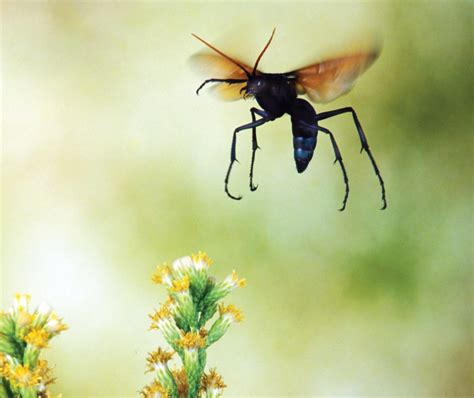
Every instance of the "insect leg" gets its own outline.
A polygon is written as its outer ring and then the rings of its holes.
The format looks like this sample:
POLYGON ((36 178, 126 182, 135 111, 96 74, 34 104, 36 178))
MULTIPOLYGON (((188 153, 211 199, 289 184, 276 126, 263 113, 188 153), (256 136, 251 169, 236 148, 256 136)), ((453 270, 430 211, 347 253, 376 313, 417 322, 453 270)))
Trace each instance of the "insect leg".
MULTIPOLYGON (((255 191, 258 187, 258 185, 254 185, 253 182, 253 175, 256 150, 261 148, 258 145, 256 131, 256 127, 252 127, 252 155, 250 171, 250 176, 249 174, 250 180, 249 185, 251 191, 255 191)), ((265 112, 256 108, 251 108, 250 110, 252 117, 252 122, 256 121, 255 113, 256 114, 262 117, 266 117, 267 115, 265 112)))
POLYGON ((339 210, 342 211, 345 209, 349 194, 349 182, 341 154, 335 139, 331 131, 321 126, 317 126, 318 130, 319 130, 329 135, 331 140, 334 151, 336 158, 334 163, 339 162, 342 172, 345 185, 345 194, 342 206, 339 210))
POLYGON ((228 189, 228 184, 232 168, 235 161, 237 161, 236 154, 236 141, 237 133, 241 131, 246 129, 255 128, 262 125, 267 122, 274 119, 267 116, 260 119, 244 125, 238 127, 234 130, 231 148, 230 162, 225 179, 225 191, 229 197, 236 200, 240 200, 243 196, 235 196, 230 193, 228 189))
POLYGON ((246 82, 248 80, 242 79, 207 79, 202 83, 196 91, 196 94, 199 95, 199 91, 207 84, 210 83, 214 83, 218 82, 223 83, 234 84, 246 82))
POLYGON ((387 205, 385 189, 384 182, 377 165, 375 160, 371 152, 365 135, 356 113, 352 107, 347 107, 335 110, 321 113, 317 115, 317 120, 319 121, 339 115, 345 113, 352 113, 354 122, 356 126, 359 136, 362 145, 361 152, 364 150, 368 155, 373 167, 374 171, 378 178, 382 193, 382 201, 383 205, 381 209, 382 210, 386 209, 387 205))

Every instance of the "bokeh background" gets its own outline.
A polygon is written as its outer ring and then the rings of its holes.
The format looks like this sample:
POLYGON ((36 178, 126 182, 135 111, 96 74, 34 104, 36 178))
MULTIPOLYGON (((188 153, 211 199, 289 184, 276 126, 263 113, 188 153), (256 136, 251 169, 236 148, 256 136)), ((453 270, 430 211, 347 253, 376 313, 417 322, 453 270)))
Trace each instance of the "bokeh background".
POLYGON ((14 292, 29 292, 35 303, 46 301, 63 316, 71 329, 53 341, 46 357, 55 364, 58 381, 53 389, 67 397, 132 397, 152 378, 144 374, 146 353, 162 342, 158 332, 148 332, 148 314, 165 296, 164 290, 149 281, 156 264, 205 249, 215 261, 211 272, 222 278, 234 268, 250 283, 227 300, 245 310, 246 322, 235 326, 209 353, 208 364, 217 367, 228 385, 226 396, 308 396, 467 395, 471 394, 472 358, 472 44, 473 2, 281 2, 195 3, 111 2, 2 2, 2 123, 3 153, 2 180, 2 308, 9 306, 14 292), (260 67, 265 71, 282 72, 339 54, 376 37, 385 40, 382 55, 349 95, 315 109, 321 111, 352 105, 359 115, 386 182, 389 208, 382 213, 379 187, 367 157, 359 154, 360 143, 349 115, 325 122, 337 137, 350 178, 351 190, 347 211, 338 212, 345 188, 328 139, 321 136, 313 162, 304 174, 298 175, 294 166, 290 123, 287 117, 260 128, 256 168, 257 192, 249 193, 250 132, 240 135, 231 189, 245 196, 239 203, 224 196, 223 181, 228 163, 232 129, 249 121, 252 102, 219 103, 209 92, 193 95, 202 78, 192 72, 188 59, 203 46, 189 35, 193 31, 247 63, 251 64, 276 25, 276 36, 260 67))

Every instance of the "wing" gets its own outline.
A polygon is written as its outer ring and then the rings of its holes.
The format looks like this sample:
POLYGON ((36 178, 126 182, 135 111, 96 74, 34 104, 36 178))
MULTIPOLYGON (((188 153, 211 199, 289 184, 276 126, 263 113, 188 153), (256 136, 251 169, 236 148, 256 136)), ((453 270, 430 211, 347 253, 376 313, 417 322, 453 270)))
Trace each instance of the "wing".
POLYGON ((333 59, 319 63, 288 73, 296 77, 296 86, 299 94, 306 93, 312 101, 320 103, 327 103, 350 91, 355 83, 356 78, 369 68, 379 55, 379 51, 371 51, 373 52, 360 53, 333 59))
MULTIPOLYGON (((190 60, 192 66, 205 78, 230 79, 247 79, 245 72, 236 64, 221 56, 212 54, 199 53, 192 56, 190 60)), ((224 83, 214 84, 211 91, 221 99, 229 101, 235 101, 243 98, 243 93, 239 92, 247 83, 230 84, 224 83)), ((244 64, 239 62, 240 65, 251 74, 252 72, 252 68, 244 64)))

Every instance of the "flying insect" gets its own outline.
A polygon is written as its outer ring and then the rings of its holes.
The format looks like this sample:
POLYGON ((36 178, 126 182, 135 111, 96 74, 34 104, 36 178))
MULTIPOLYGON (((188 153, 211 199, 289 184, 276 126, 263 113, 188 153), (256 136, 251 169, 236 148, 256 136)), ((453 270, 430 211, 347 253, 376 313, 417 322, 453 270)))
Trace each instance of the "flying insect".
POLYGON ((275 28, 268 41, 258 56, 253 68, 227 55, 197 35, 191 34, 217 54, 196 54, 193 58, 193 62, 217 75, 204 81, 196 91, 196 95, 208 84, 214 84, 213 88, 222 99, 231 100, 254 98, 262 109, 254 107, 250 109, 252 122, 239 126, 234 130, 231 147, 230 160, 225 179, 225 192, 231 199, 240 200, 243 196, 235 196, 229 190, 229 181, 232 168, 236 160, 236 141, 238 133, 248 129, 252 129, 252 154, 249 178, 250 191, 255 191, 258 186, 254 184, 253 179, 256 150, 259 149, 255 128, 288 114, 291 118, 295 164, 298 173, 304 172, 312 159, 317 143, 318 131, 327 134, 331 141, 335 156, 335 163, 339 162, 345 186, 345 192, 340 212, 345 209, 349 195, 349 180, 338 145, 332 132, 318 123, 323 120, 347 113, 351 114, 361 142, 361 150, 367 153, 381 188, 382 210, 387 207, 385 188, 384 182, 356 113, 351 106, 325 112, 317 113, 309 102, 297 96, 305 94, 315 103, 326 103, 332 101, 351 90, 357 77, 370 67, 379 55, 379 50, 360 52, 316 63, 293 71, 282 73, 264 73, 258 69, 259 62, 271 43, 275 32, 275 28))

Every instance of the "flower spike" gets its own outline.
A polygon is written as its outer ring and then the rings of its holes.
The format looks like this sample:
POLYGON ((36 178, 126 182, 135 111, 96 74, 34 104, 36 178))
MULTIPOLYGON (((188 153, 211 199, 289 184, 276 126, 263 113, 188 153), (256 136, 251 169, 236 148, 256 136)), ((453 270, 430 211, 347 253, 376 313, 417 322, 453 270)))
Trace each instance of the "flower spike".
POLYGON ((226 386, 214 368, 205 374, 207 350, 214 342, 221 338, 232 324, 243 320, 243 313, 233 305, 223 305, 220 300, 235 289, 246 285, 246 280, 239 277, 234 270, 224 281, 218 282, 208 274, 212 261, 206 253, 199 252, 190 256, 182 257, 172 262, 170 267, 166 264, 158 267, 152 277, 153 282, 165 286, 168 292, 168 296, 164 305, 150 316, 152 323, 150 329, 157 329, 162 332, 167 342, 177 354, 183 365, 180 369, 169 370, 168 363, 172 358, 173 353, 160 348, 148 354, 146 371, 154 373, 155 379, 151 384, 143 388, 141 392, 145 398, 154 397, 186 398, 191 397, 219 397, 226 386), (218 310, 220 315, 208 330, 206 324, 218 310))
POLYGON ((52 397, 47 387, 55 381, 47 361, 40 359, 41 351, 49 346, 50 339, 67 329, 67 325, 45 304, 40 305, 32 311, 30 307, 31 296, 24 294, 16 294, 12 308, 7 312, 0 312, 0 396, 4 397, 1 392, 8 392, 10 396, 17 398, 39 397, 44 398, 52 397))

